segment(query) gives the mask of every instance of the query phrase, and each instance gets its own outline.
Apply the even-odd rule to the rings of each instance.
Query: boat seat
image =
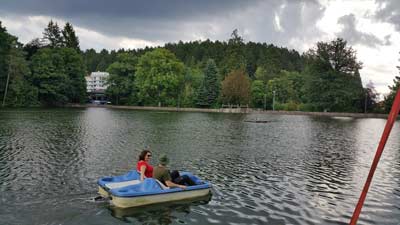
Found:
[[[130,180],[128,181],[118,182],[106,183],[105,186],[110,189],[120,188],[123,187],[131,185],[139,184],[140,182],[140,180]]]

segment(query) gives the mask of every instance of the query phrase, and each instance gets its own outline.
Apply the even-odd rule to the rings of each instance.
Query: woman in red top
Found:
[[[145,177],[146,178],[152,177],[153,172],[153,168],[149,163],[149,161],[152,156],[152,154],[150,150],[143,150],[139,156],[139,160],[137,164],[137,170],[140,174],[140,180],[143,181]]]

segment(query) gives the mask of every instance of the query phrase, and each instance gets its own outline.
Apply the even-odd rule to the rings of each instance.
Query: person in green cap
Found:
[[[169,161],[168,157],[164,154],[160,156],[158,166],[154,167],[153,174],[153,178],[158,180],[162,183],[168,187],[178,187],[184,189],[188,186],[181,184],[183,183],[188,179],[190,180],[187,184],[192,185],[193,181],[191,181],[189,177],[186,178],[182,176],[179,176],[179,172],[177,177],[173,180],[170,173],[168,168],[167,167]],[[181,181],[183,182],[180,184],[178,183],[172,182],[176,180]],[[177,171],[174,171],[173,174],[177,174]]]

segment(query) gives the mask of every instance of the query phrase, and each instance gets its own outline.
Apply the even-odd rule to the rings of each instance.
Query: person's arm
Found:
[[[173,182],[169,180],[166,180],[165,182],[168,187],[178,187],[184,189],[186,189],[186,186],[184,185],[180,185]]]
[[[144,165],[143,164],[140,168],[140,181],[143,181],[146,176],[145,177],[146,166]]]

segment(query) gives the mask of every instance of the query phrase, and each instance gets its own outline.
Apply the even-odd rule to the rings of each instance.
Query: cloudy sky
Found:
[[[363,64],[363,68],[360,72],[364,86],[371,81],[379,93],[385,93],[389,91],[387,87],[398,73],[400,45],[400,1],[394,0],[270,0],[145,0],[113,0],[0,0],[0,20],[10,33],[18,37],[21,42],[26,43],[34,38],[42,37],[42,32],[51,19],[62,26],[67,22],[72,23],[79,38],[82,49],[93,48],[97,50],[103,49],[136,48],[161,45],[167,42],[198,40],[227,40],[236,27],[246,41],[264,42],[295,49],[302,53],[315,46],[317,41],[329,41],[341,36],[356,50],[358,58]]]

